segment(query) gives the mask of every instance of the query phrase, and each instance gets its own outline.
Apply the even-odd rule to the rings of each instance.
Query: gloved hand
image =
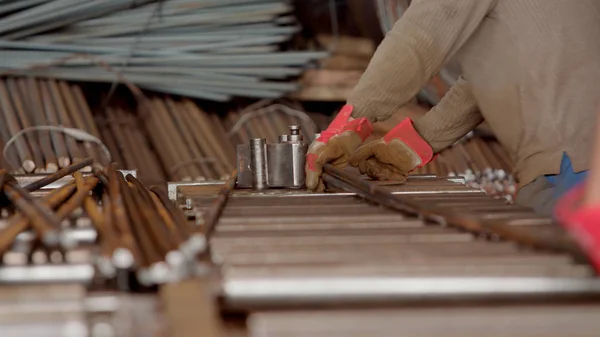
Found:
[[[309,190],[318,191],[324,191],[324,185],[321,178],[322,168],[325,163],[330,163],[336,166],[345,166],[356,149],[372,133],[373,128],[370,122],[365,118],[352,119],[351,114],[353,109],[351,105],[345,105],[338,114],[326,130],[310,145],[306,158],[306,185]]]
[[[431,147],[416,131],[410,118],[406,118],[400,123],[386,134],[381,140],[370,142],[359,147],[354,155],[350,160],[350,164],[358,168],[362,174],[366,174],[374,179],[381,180],[387,180],[404,181],[409,173],[416,168],[424,166],[433,159],[433,151]]]
[[[558,202],[555,209],[555,215],[558,221],[573,235],[584,250],[597,271],[600,271],[600,205],[592,206],[581,206],[585,185],[580,184],[562,197]]]

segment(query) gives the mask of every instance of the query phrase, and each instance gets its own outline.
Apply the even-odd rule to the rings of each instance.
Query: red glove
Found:
[[[598,271],[600,271],[600,205],[592,206],[580,206],[585,190],[585,186],[581,184],[574,188],[561,198],[557,204],[555,211],[556,218],[576,239],[585,251],[594,267]]]
[[[358,146],[363,143],[365,139],[369,137],[373,130],[371,123],[365,118],[352,119],[351,115],[353,108],[351,105],[345,105],[329,126],[310,146],[306,158],[306,185],[309,190],[324,191],[324,185],[321,178],[322,171],[322,167],[326,162],[336,166],[345,166],[352,155]]]
[[[416,131],[410,118],[406,118],[391,130],[380,140],[368,143],[358,148],[350,163],[352,165],[359,168],[360,173],[369,175],[372,179],[402,181],[406,179],[407,175],[416,168],[421,167],[433,160],[434,156],[432,148]]]

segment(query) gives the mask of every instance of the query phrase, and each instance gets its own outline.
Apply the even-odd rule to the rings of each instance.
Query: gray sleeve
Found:
[[[366,70],[357,85],[347,99],[347,103],[354,106],[352,118],[366,117],[372,121],[382,121],[388,118],[417,94],[427,83],[454,55],[477,28],[485,17],[489,14],[496,4],[497,0],[415,0],[378,47]]]

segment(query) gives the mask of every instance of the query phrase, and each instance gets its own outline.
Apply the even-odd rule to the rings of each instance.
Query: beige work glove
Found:
[[[358,148],[350,161],[351,165],[358,168],[362,174],[366,174],[373,179],[384,180],[404,181],[410,172],[417,168],[425,165],[433,159],[433,151],[431,147],[417,132],[414,128],[410,118],[406,118],[379,140],[367,143]]]
[[[326,130],[310,145],[306,158],[306,185],[309,190],[320,192],[324,191],[324,185],[321,177],[323,165],[327,163],[340,167],[345,166],[354,152],[372,132],[373,128],[370,122],[365,118],[352,119],[351,114],[353,109],[351,105],[345,105]]]

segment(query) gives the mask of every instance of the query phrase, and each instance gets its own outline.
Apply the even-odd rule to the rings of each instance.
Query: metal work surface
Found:
[[[76,171],[71,182],[68,173],[87,165],[86,160],[35,181],[5,177],[3,191],[19,213],[6,209],[0,224],[3,252],[0,278],[3,318],[11,335],[30,335],[45,331],[48,336],[190,336],[190,332],[202,331],[202,336],[482,336],[486,330],[496,336],[590,336],[589,331],[597,332],[595,319],[584,319],[599,311],[600,284],[578,249],[559,226],[525,208],[494,199],[464,183],[461,178],[443,179],[432,176],[411,176],[406,183],[368,181],[350,172],[326,166],[323,177],[331,191],[316,194],[297,189],[271,189],[260,191],[236,188],[237,170],[225,182],[171,183],[169,192],[183,212],[168,201],[167,193],[146,187],[130,175],[124,179],[112,165],[107,172],[97,171],[87,177]],[[110,225],[131,226],[107,237],[109,227],[104,211],[116,206],[120,194],[125,202],[113,214],[131,219]],[[190,232],[177,248],[155,230],[162,228]],[[67,179],[49,194],[35,200],[26,193]],[[151,196],[165,223],[149,213],[150,209],[137,193]],[[56,209],[40,221],[29,205]],[[127,265],[116,252],[139,251]],[[87,195],[96,186],[103,186],[101,202]],[[19,218],[33,219],[30,227]],[[123,240],[127,232],[133,240]]]
[[[486,330],[496,336],[513,336],[517,333],[540,336],[591,336],[587,331],[595,331],[595,323],[583,318],[600,309],[600,283],[563,230],[550,219],[536,215],[529,209],[492,198],[476,189],[463,185],[460,179],[451,180],[425,176],[413,176],[404,184],[369,182],[370,186],[390,192],[399,200],[417,208],[420,215],[405,214],[345,191],[317,194],[298,190],[272,189],[265,191],[233,189],[209,240],[211,260],[221,269],[221,295],[225,311],[249,312],[247,323],[249,336],[483,336]],[[200,215],[215,207],[214,198],[223,191],[223,183],[207,183],[200,185],[172,184],[171,191],[191,217],[202,223]],[[576,312],[587,313],[566,323],[560,317],[573,317]],[[445,333],[447,328],[459,325],[458,334]],[[499,324],[514,319],[515,325]]]
[[[249,334],[254,337],[281,336],[310,337],[329,337],[333,336],[356,337],[372,336],[449,337],[473,337],[488,336],[503,337],[528,336],[561,337],[566,336],[591,337],[596,335],[600,325],[596,319],[600,313],[598,306],[580,305],[569,305],[552,307],[546,306],[528,306],[477,307],[448,308],[419,309],[391,309],[359,310],[263,312],[252,314],[248,321]]]

